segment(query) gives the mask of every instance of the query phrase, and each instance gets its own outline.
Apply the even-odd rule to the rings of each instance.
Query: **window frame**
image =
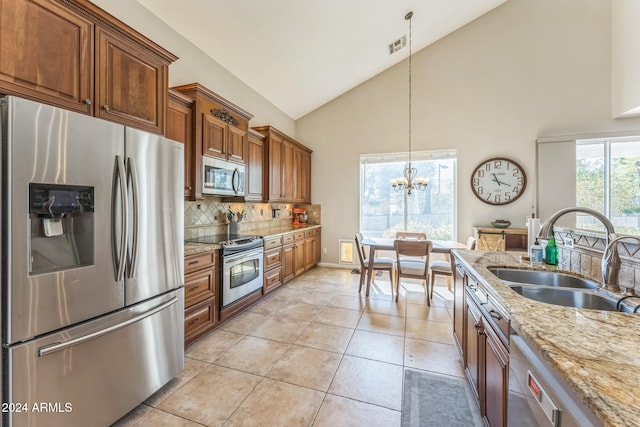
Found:
[[[457,240],[457,233],[458,211],[457,203],[458,199],[458,179],[457,175],[458,161],[458,154],[456,149],[447,149],[443,150],[433,150],[411,151],[411,163],[426,161],[453,160],[451,175],[453,181],[452,208],[452,240]],[[362,233],[363,195],[364,171],[363,166],[369,164],[398,163],[407,164],[409,160],[409,152],[396,152],[394,153],[382,153],[360,154],[359,159],[359,190],[358,205],[359,209],[358,216],[359,225],[358,228]],[[409,197],[406,191],[403,191],[403,228],[406,232],[409,214],[409,205],[408,203]],[[399,169],[397,175],[402,176],[402,169]],[[433,185],[434,177],[428,177],[432,179],[429,185]],[[419,193],[416,189],[414,194]],[[388,187],[391,188],[391,182]]]

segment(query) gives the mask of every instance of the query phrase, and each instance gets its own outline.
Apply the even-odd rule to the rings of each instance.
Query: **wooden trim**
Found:
[[[198,83],[191,83],[186,85],[176,86],[172,89],[182,92],[195,92],[199,95],[203,96],[208,97],[215,102],[227,108],[240,115],[247,120],[253,119],[253,115],[245,110],[234,104],[207,88]]]
[[[169,63],[176,61],[178,57],[164,48],[105,11],[94,4],[87,0],[55,0],[79,14],[87,17],[100,26],[104,27],[144,49],[152,51],[156,55],[161,57]],[[131,31],[124,31],[123,27],[125,28]]]

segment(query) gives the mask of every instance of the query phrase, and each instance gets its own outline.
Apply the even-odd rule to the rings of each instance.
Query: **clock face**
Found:
[[[483,162],[475,168],[471,178],[471,187],[474,194],[481,200],[486,203],[494,205],[502,205],[510,203],[518,199],[522,194],[526,187],[526,175],[522,167],[515,161],[505,158],[493,158]]]

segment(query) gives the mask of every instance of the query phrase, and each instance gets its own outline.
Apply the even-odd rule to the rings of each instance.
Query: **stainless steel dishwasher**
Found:
[[[531,348],[527,342],[514,331],[510,338],[510,380],[508,410],[509,426],[582,427],[599,426],[603,425],[575,395],[569,388],[551,369],[547,362],[535,351]]]

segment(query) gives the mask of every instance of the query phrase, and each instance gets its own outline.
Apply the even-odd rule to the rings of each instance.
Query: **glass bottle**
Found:
[[[548,241],[545,251],[545,263],[551,265],[558,265],[558,248],[555,241],[555,238],[552,236]]]

